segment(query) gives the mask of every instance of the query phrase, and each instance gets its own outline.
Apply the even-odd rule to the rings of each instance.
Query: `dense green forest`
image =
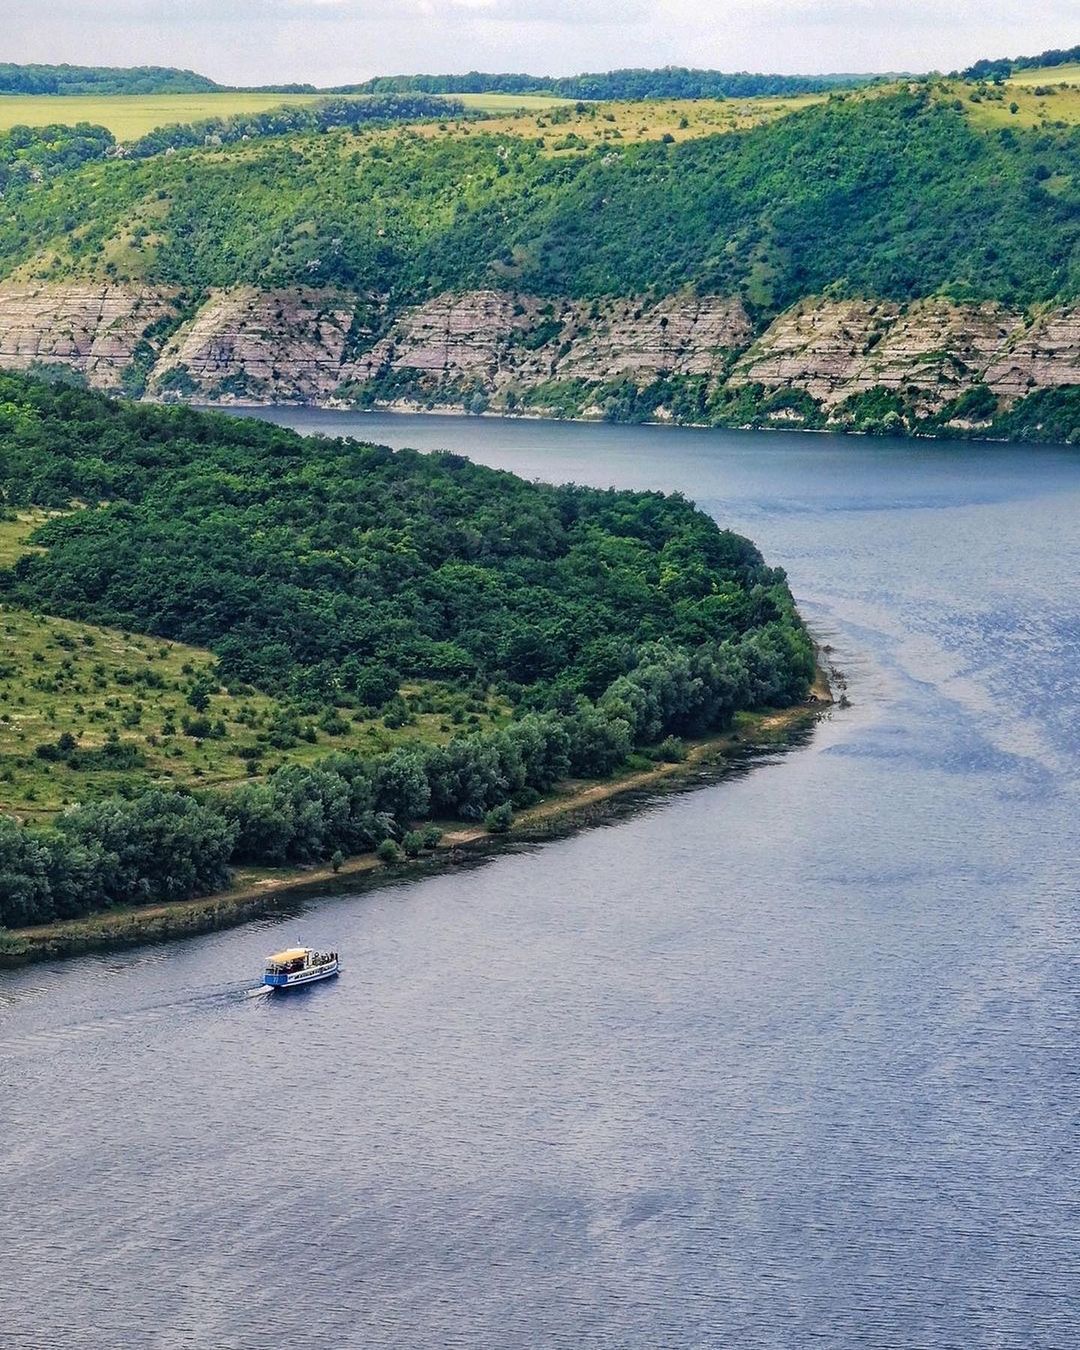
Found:
[[[39,127],[16,126],[0,133],[0,191],[41,181],[46,175],[68,171],[86,163],[104,159],[115,144],[115,137],[106,128],[83,122],[72,125],[50,125]]]
[[[728,73],[712,70],[667,67],[655,69],[633,68],[563,77],[471,72],[464,75],[415,75],[381,76],[353,85],[335,87],[331,92],[382,93],[413,91],[442,94],[483,93],[531,94],[541,93],[563,98],[590,100],[693,99],[739,98],[814,93],[870,83],[881,77],[869,75],[834,75],[802,76],[759,74],[746,72]]]
[[[57,65],[0,63],[0,94],[90,95],[196,93],[216,90],[222,88],[215,81],[191,71],[165,67],[95,67],[63,64]]]
[[[379,845],[415,847],[415,822],[451,816],[499,822],[562,777],[608,775],[637,748],[726,727],[738,709],[789,705],[806,695],[814,656],[781,571],[767,567],[753,544],[722,529],[681,497],[531,484],[449,454],[426,456],[341,440],[305,439],[277,427],[170,408],[117,403],[89,392],[8,375],[0,378],[0,487],[6,507],[70,508],[38,528],[34,543],[0,579],[4,603],[206,645],[216,652],[221,683],[287,692],[314,716],[343,706],[393,706],[408,680],[437,679],[500,698],[514,714],[506,726],[439,746],[402,748],[370,760],[340,754],[313,768],[290,765],[225,795],[155,791],[74,808],[44,832],[0,820],[0,923],[15,924],[79,914],[96,907],[194,895],[220,885],[228,862],[308,861]],[[42,752],[55,757],[76,752],[57,741]]]
[[[47,275],[129,275],[189,286],[332,284],[409,301],[449,288],[506,283],[536,292],[582,296],[666,293],[682,288],[742,295],[759,315],[828,289],[906,299],[935,293],[1029,304],[1075,295],[1080,287],[1080,128],[1061,126],[988,132],[974,128],[960,104],[923,89],[867,97],[841,96],[749,131],[670,143],[613,143],[554,158],[533,141],[510,135],[355,137],[347,131],[91,166],[7,193],[7,224],[0,240],[0,272],[48,252]],[[129,233],[135,247],[117,250],[113,243]]]

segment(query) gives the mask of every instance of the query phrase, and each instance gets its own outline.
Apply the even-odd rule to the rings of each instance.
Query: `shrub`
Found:
[[[513,821],[513,812],[510,802],[504,802],[486,813],[484,820],[484,827],[487,832],[493,834],[501,834],[509,831]]]
[[[411,830],[404,835],[402,842],[403,851],[408,858],[417,858],[425,848],[423,831]]]
[[[381,841],[375,850],[378,860],[386,865],[392,865],[401,861],[403,857],[402,850],[393,839],[387,838]]]

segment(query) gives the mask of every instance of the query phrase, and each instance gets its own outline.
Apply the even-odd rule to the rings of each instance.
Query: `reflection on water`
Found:
[[[16,1347],[256,1347],[303,1338],[321,1347],[1066,1346],[1080,1339],[1076,1103],[1080,1089],[1075,963],[1080,461],[1072,452],[457,419],[362,417],[294,411],[279,420],[425,448],[443,444],[529,476],[683,490],[787,567],[805,612],[847,677],[853,707],[824,721],[807,747],[569,839],[201,939],[0,975],[2,1343]],[[266,951],[299,937],[339,947],[348,962],[340,980],[286,997],[248,997]]]

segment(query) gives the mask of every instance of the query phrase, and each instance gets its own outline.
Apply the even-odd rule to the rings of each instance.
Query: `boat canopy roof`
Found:
[[[267,957],[267,962],[274,964],[284,964],[305,957],[310,949],[298,947],[280,951]]]

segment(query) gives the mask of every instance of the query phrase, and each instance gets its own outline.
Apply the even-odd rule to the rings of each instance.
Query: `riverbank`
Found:
[[[512,830],[506,835],[490,835],[482,827],[450,822],[436,850],[414,861],[385,865],[370,853],[346,859],[336,871],[330,865],[273,869],[237,869],[230,889],[193,900],[115,910],[53,924],[0,931],[0,968],[189,936],[238,925],[289,903],[392,881],[443,866],[454,866],[512,845],[551,838],[597,822],[631,795],[676,788],[704,775],[710,776],[749,759],[754,753],[792,741],[809,728],[833,702],[833,683],[843,689],[843,677],[821,668],[808,700],[790,709],[739,715],[734,730],[688,743],[684,761],[656,764],[599,781],[566,781],[536,805],[516,815]]]

